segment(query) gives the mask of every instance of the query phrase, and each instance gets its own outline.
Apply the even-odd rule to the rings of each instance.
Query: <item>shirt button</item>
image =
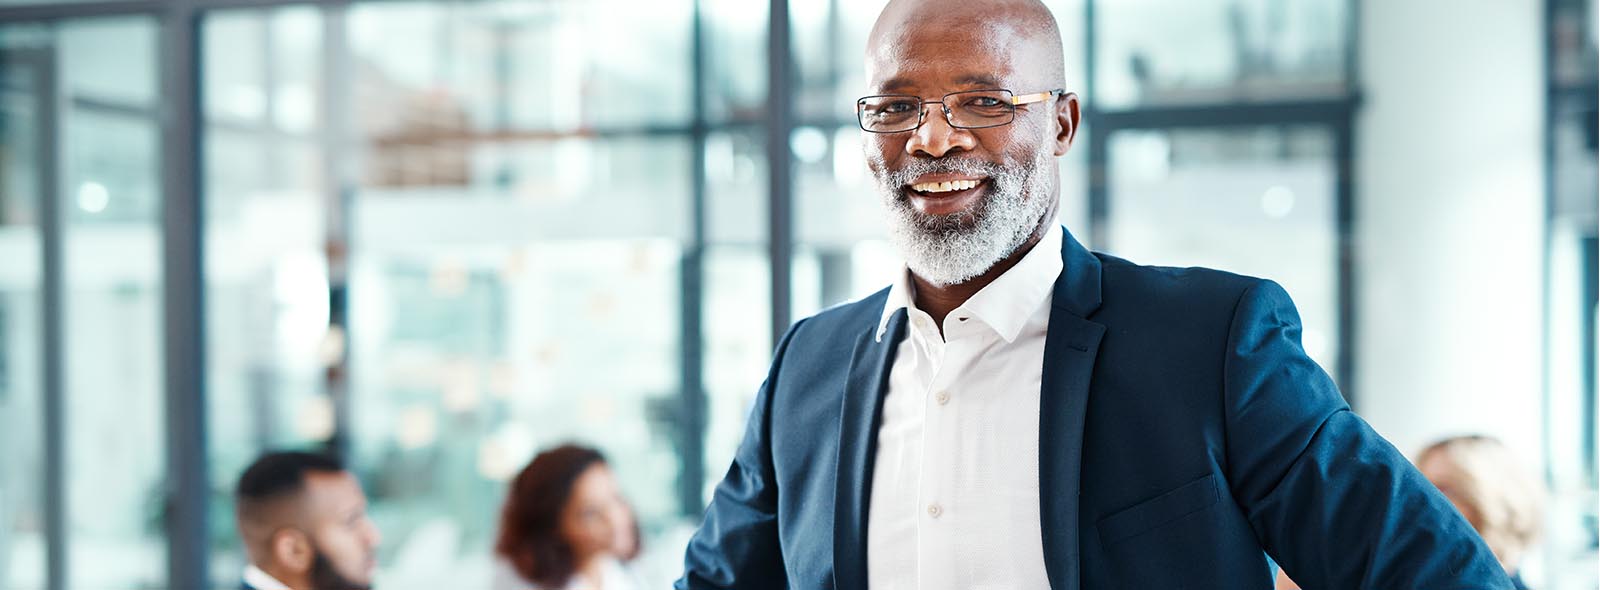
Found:
[[[939,405],[943,405],[947,404],[950,399],[950,394],[946,391],[941,391],[936,394],[935,399]]]
[[[942,513],[942,508],[939,504],[935,503],[929,505],[927,509],[929,515],[934,518],[938,518]]]

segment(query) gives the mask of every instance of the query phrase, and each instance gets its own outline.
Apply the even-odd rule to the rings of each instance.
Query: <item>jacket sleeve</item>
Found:
[[[789,342],[805,319],[791,327],[779,343],[769,372],[754,401],[743,437],[726,475],[716,487],[701,524],[689,542],[685,558],[685,572],[675,585],[678,590],[741,588],[784,588],[786,578],[778,534],[777,497],[779,493],[772,460],[771,435],[772,401],[778,381],[777,377]]]
[[[1332,380],[1305,353],[1300,343],[1300,319],[1287,293],[1271,281],[1260,281],[1246,290],[1238,301],[1225,354],[1226,467],[1233,496],[1247,512],[1253,529],[1269,553],[1300,586],[1307,589],[1512,589],[1511,583],[1486,545],[1454,507],[1391,445],[1349,409]]]

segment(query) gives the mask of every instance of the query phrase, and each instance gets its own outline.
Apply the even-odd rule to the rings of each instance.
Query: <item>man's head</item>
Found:
[[[864,133],[864,149],[889,214],[890,236],[918,277],[937,285],[959,284],[985,272],[1054,222],[1060,192],[1055,158],[1068,152],[1078,126],[1079,110],[1076,95],[1064,93],[1017,105],[1010,124],[971,129],[952,126],[938,102],[926,105],[926,117],[917,129],[892,133]],[[1036,0],[893,0],[882,12],[869,37],[866,54],[868,95],[914,95],[925,101],[941,101],[948,93],[1002,88],[1019,97],[1061,89],[1064,85],[1064,61],[1058,26],[1049,11]]]
[[[376,563],[375,550],[381,539],[366,513],[366,499],[357,480],[335,460],[321,455],[297,452],[277,452],[263,455],[241,474],[236,490],[236,513],[238,528],[252,564],[296,590],[358,590],[370,587]]]

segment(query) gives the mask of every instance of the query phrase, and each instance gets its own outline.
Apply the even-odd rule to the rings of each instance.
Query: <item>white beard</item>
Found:
[[[878,175],[880,195],[886,208],[890,241],[905,258],[908,268],[923,280],[938,286],[960,284],[982,274],[1013,253],[1032,235],[1050,206],[1049,177],[1054,160],[1050,153],[1042,151],[1032,163],[1016,168],[1008,168],[983,161],[957,158],[943,159],[915,159],[903,169]],[[971,212],[960,212],[947,215],[927,215],[917,211],[902,190],[920,176],[928,173],[950,173],[987,176],[990,182],[989,191]]]

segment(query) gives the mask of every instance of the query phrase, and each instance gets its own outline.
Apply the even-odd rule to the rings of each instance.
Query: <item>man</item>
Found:
[[[1085,249],[1055,223],[1060,181],[1054,159],[1070,148],[1079,124],[1079,100],[1063,90],[1063,54],[1054,18],[1036,0],[892,0],[869,36],[866,60],[870,95],[857,102],[867,158],[881,189],[893,239],[909,269],[887,290],[797,322],[782,339],[734,460],[688,549],[680,588],[968,589],[1271,588],[1268,555],[1309,588],[1459,589],[1512,587],[1470,527],[1402,456],[1349,410],[1336,388],[1299,345],[1299,318],[1285,291],[1272,282],[1210,270],[1144,267]]]
[[[364,590],[370,588],[376,564],[375,551],[381,537],[366,513],[366,499],[357,479],[335,460],[324,456],[299,452],[275,452],[260,457],[241,476],[236,489],[236,515],[238,528],[250,562],[243,575],[243,590]]]

